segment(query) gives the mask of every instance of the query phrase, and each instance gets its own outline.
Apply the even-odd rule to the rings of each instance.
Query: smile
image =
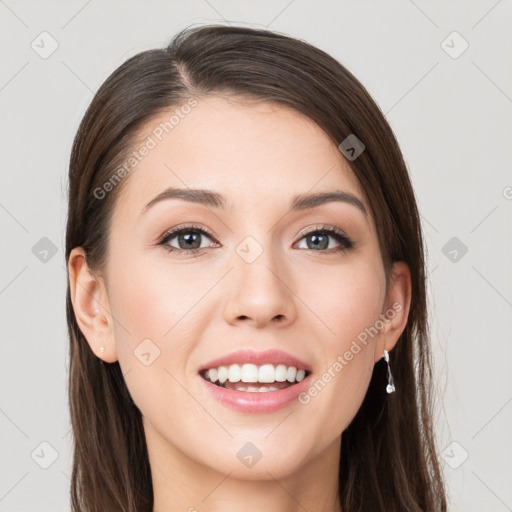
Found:
[[[293,366],[289,366],[282,364],[275,365],[271,364],[264,364],[259,366],[254,364],[234,364],[227,366],[221,366],[204,370],[200,374],[204,379],[220,387],[237,391],[246,392],[263,392],[276,391],[290,387],[300,382],[310,374],[307,370]]]

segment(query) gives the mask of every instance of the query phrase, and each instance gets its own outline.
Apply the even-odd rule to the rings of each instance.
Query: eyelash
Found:
[[[171,229],[163,234],[158,240],[157,245],[166,246],[165,249],[169,252],[177,252],[183,255],[197,255],[205,248],[187,249],[181,249],[167,245],[170,240],[181,233],[192,232],[198,233],[206,236],[214,240],[214,235],[208,230],[199,226],[193,225],[186,225]],[[309,249],[319,253],[345,252],[355,247],[355,243],[340,230],[336,228],[324,225],[322,227],[307,231],[299,234],[299,240],[314,234],[325,234],[330,236],[340,243],[342,247],[335,249],[327,249],[316,251]]]

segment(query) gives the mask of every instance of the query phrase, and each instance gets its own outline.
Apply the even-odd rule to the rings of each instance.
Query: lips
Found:
[[[274,412],[291,404],[297,397],[311,382],[312,369],[310,364],[288,353],[276,349],[260,352],[241,350],[213,360],[201,366],[198,372],[209,393],[223,405],[238,412],[255,413],[267,413]]]
[[[306,391],[311,384],[312,380],[312,375],[310,374],[301,381],[288,387],[282,389],[264,392],[254,392],[240,391],[224,388],[212,383],[204,378],[199,378],[209,396],[216,400],[220,405],[238,413],[255,414],[267,414],[276,412],[291,406],[297,402],[300,395]]]

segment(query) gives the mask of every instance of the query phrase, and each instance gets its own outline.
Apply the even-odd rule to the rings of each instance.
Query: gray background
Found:
[[[384,111],[401,144],[417,194],[428,249],[429,299],[432,310],[432,335],[439,395],[436,425],[451,502],[450,511],[471,512],[512,510],[512,412],[511,353],[512,310],[511,247],[512,179],[510,164],[512,95],[511,59],[511,1],[446,2],[409,1],[339,2],[293,0],[245,2],[219,0],[175,1],[66,1],[56,2],[0,0],[1,75],[0,80],[0,115],[1,155],[0,217],[2,233],[0,294],[2,316],[0,426],[1,430],[0,511],[68,510],[71,444],[67,397],[67,339],[65,317],[65,290],[64,231],[66,216],[66,171],[72,140],[82,115],[100,84],[124,60],[143,49],[164,46],[173,34],[187,25],[220,22],[266,27],[305,39],[333,55],[360,79]],[[46,56],[55,40],[59,48]]]

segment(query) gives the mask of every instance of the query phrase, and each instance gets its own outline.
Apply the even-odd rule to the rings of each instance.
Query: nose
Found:
[[[248,324],[256,328],[263,328],[272,324],[281,328],[293,323],[297,314],[295,298],[293,291],[293,279],[287,271],[283,261],[276,262],[276,256],[272,257],[270,250],[265,249],[261,255],[254,261],[250,263],[241,258],[238,254],[234,254],[233,262],[234,268],[230,273],[226,290],[227,299],[224,306],[224,319],[232,325],[243,323]]]

